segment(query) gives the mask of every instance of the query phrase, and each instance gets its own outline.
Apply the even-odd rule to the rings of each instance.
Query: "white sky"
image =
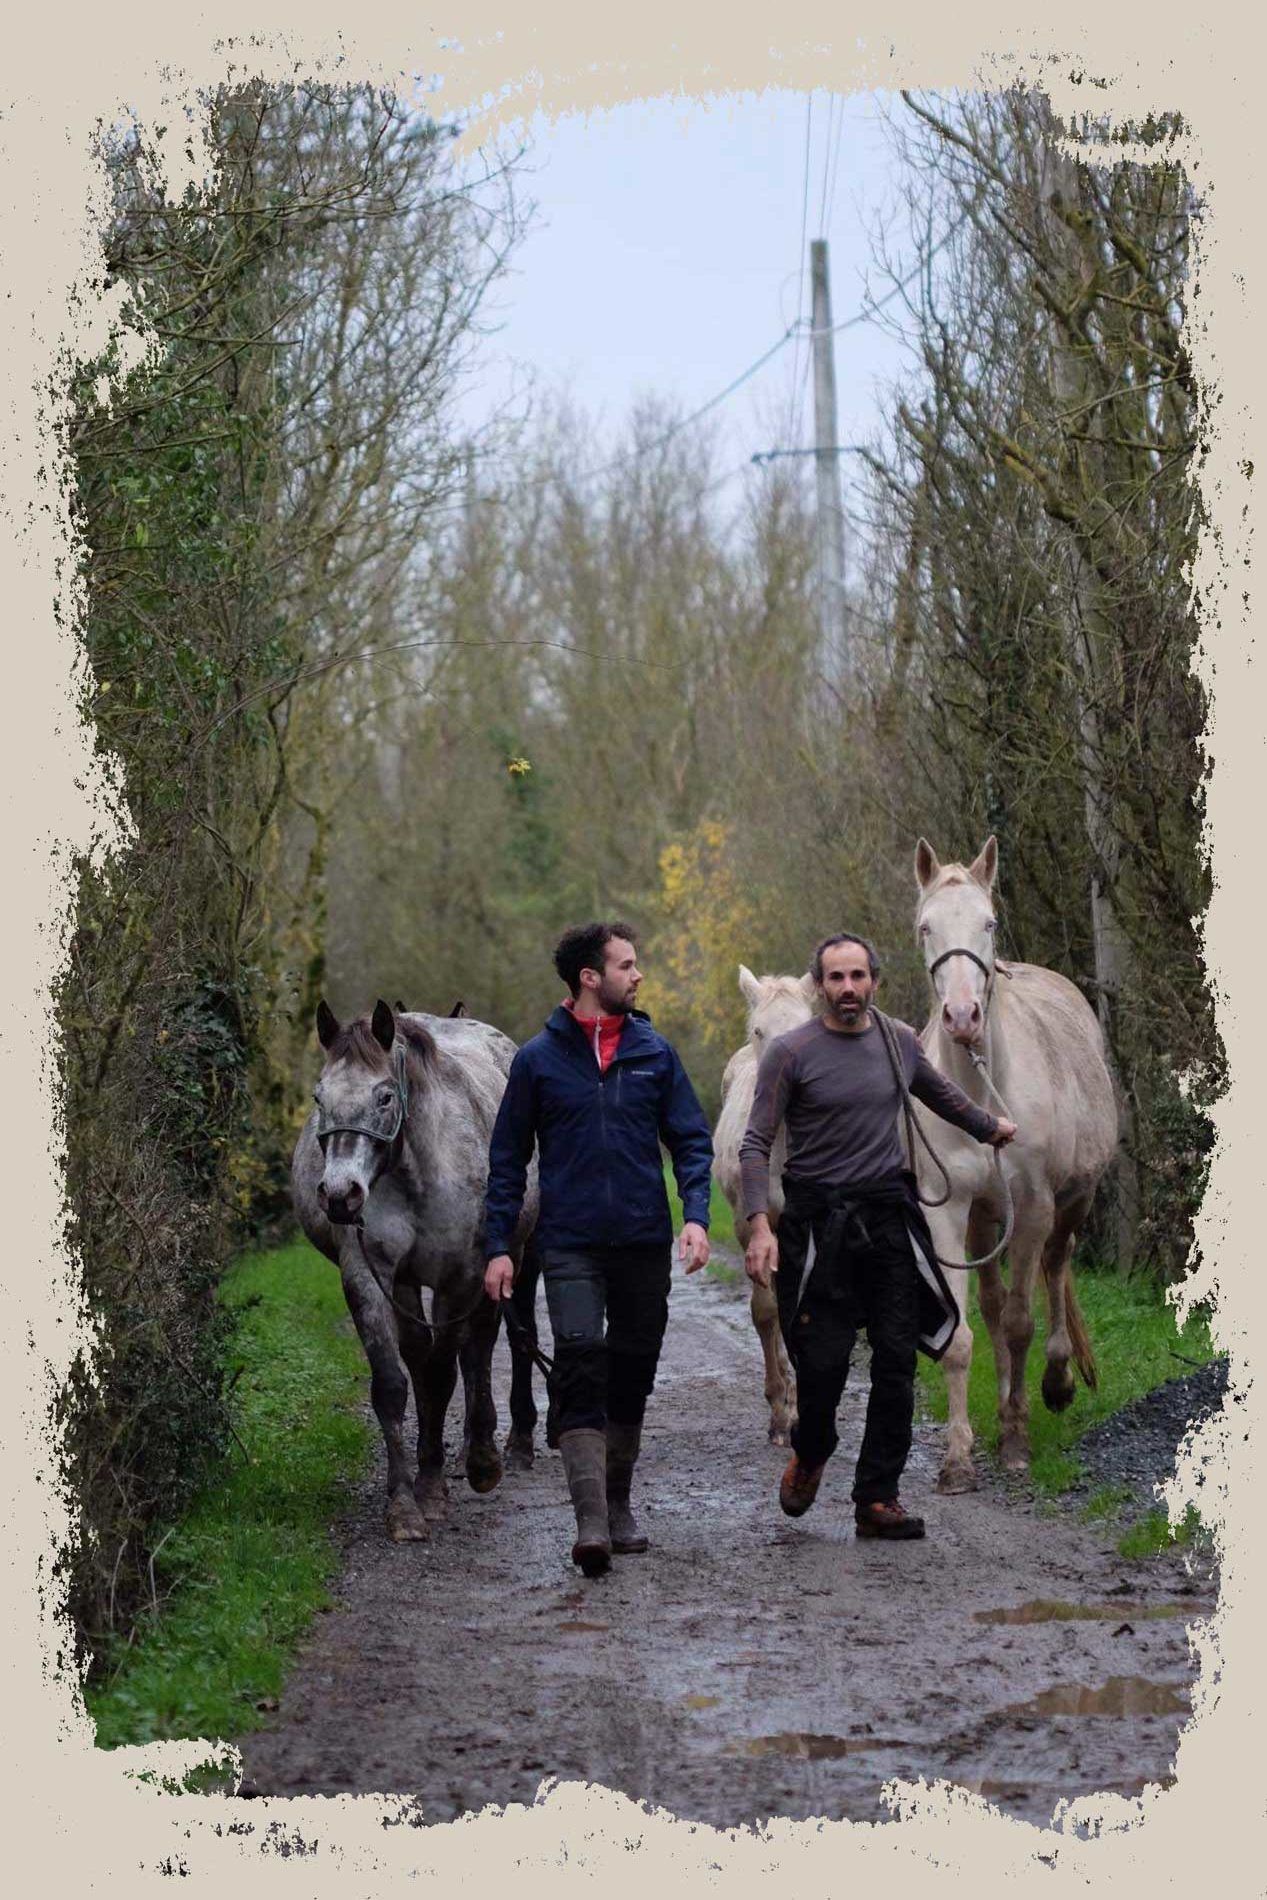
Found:
[[[538,392],[565,392],[592,416],[598,458],[613,444],[637,397],[656,392],[690,411],[711,398],[773,344],[798,314],[798,296],[808,321],[808,241],[823,234],[829,238],[834,322],[839,323],[860,308],[869,275],[873,297],[884,295],[890,281],[872,260],[872,232],[882,224],[901,257],[910,257],[899,177],[879,116],[883,101],[865,94],[840,102],[819,91],[812,98],[806,195],[807,94],[774,91],[706,103],[668,99],[624,105],[606,114],[530,123],[528,167],[517,189],[539,207],[532,226],[484,313],[502,327],[484,340],[460,412],[474,430],[531,373]],[[812,443],[812,390],[805,378],[808,345],[791,343],[712,416],[720,434],[719,468],[741,463],[754,451]],[[908,365],[899,345],[873,322],[835,337],[840,440],[848,442],[871,432],[883,405],[883,387]],[[792,420],[796,390],[801,390],[799,425]],[[805,251],[800,248],[806,194]]]

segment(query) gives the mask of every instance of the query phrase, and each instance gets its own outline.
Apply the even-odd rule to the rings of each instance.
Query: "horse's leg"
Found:
[[[1010,1391],[1010,1360],[1002,1325],[1002,1316],[1006,1292],[1000,1262],[996,1260],[978,1270],[977,1287],[979,1304],[995,1357],[999,1412],[1000,1417]],[[986,1252],[997,1239],[995,1231],[980,1251]]]
[[[465,1397],[465,1461],[468,1483],[479,1494],[490,1492],[500,1483],[503,1473],[502,1459],[495,1440],[497,1418],[491,1379],[492,1354],[501,1318],[500,1312],[491,1300],[484,1299],[470,1320],[465,1339],[459,1350]]]
[[[1040,1261],[1052,1222],[1051,1200],[1034,1200],[1017,1208],[1014,1230],[1008,1252],[1009,1281],[1002,1312],[1002,1328],[1009,1361],[1009,1393],[1000,1410],[1000,1458],[1005,1469],[1015,1472],[1028,1471],[1030,1459],[1026,1365],[1034,1330],[1033,1298]]]
[[[968,1414],[967,1392],[974,1337],[968,1317],[968,1273],[953,1267],[943,1270],[961,1318],[941,1361],[947,1385],[948,1413],[947,1449],[936,1486],[940,1492],[955,1494],[975,1489],[977,1481],[972,1461],[973,1433]],[[966,1199],[958,1197],[944,1207],[929,1210],[929,1226],[936,1254],[944,1261],[961,1262],[965,1257],[968,1210]]]
[[[1042,1254],[1042,1267],[1048,1303],[1048,1332],[1046,1346],[1046,1362],[1041,1387],[1044,1405],[1055,1413],[1066,1409],[1075,1396],[1075,1382],[1071,1359],[1073,1349],[1069,1322],[1070,1262],[1078,1226],[1086,1211],[1084,1205],[1057,1215]]]
[[[533,1394],[533,1361],[530,1350],[538,1344],[536,1320],[536,1297],[540,1271],[540,1256],[530,1240],[525,1246],[522,1262],[511,1297],[515,1315],[522,1330],[522,1339],[507,1328],[511,1359],[511,1383],[509,1401],[511,1424],[505,1444],[506,1464],[509,1469],[530,1469],[534,1458],[533,1438],[538,1416]]]
[[[418,1465],[414,1488],[415,1499],[429,1520],[443,1514],[447,1498],[447,1487],[444,1474],[444,1421],[457,1377],[457,1347],[452,1328],[440,1328],[439,1300],[433,1300],[433,1328],[429,1350],[419,1369],[418,1400],[419,1420]]]
[[[764,1363],[764,1394],[770,1408],[768,1436],[771,1443],[780,1446],[788,1445],[795,1401],[792,1372],[783,1342],[779,1323],[776,1297],[773,1288],[753,1283],[749,1310],[760,1341]]]
[[[412,1486],[412,1463],[405,1450],[404,1425],[410,1380],[400,1354],[393,1309],[371,1272],[358,1255],[345,1253],[340,1263],[344,1296],[371,1368],[371,1401],[384,1437],[388,1464],[387,1532],[393,1541],[416,1541],[427,1536],[427,1525],[415,1501]]]
[[[419,1481],[426,1460],[427,1380],[433,1349],[433,1335],[423,1313],[420,1289],[413,1283],[398,1280],[393,1293],[397,1318],[397,1329],[401,1355],[408,1370],[414,1391],[417,1420],[417,1474],[414,1481],[415,1500],[426,1514],[427,1507],[426,1486]]]

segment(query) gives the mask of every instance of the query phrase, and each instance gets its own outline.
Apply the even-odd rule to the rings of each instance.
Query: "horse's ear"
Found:
[[[925,839],[921,836],[917,843],[915,855],[915,876],[920,889],[926,889],[938,875],[941,869],[940,863],[935,853]]]
[[[395,1038],[395,1022],[392,1011],[388,1004],[380,998],[376,1002],[371,1020],[371,1029],[376,1039],[387,1053],[391,1052]]]
[[[969,868],[969,873],[988,893],[992,888],[996,877],[998,856],[996,836],[990,835],[981,851]]]
[[[761,991],[758,981],[746,965],[740,964],[738,971],[738,983],[742,993],[749,1005],[755,1006],[760,997]]]
[[[316,1029],[320,1045],[328,1050],[340,1032],[340,1024],[323,997],[319,1002],[316,1013]]]
[[[467,1018],[469,1013],[463,999],[458,999],[453,1006],[449,1013],[451,1018]]]
[[[808,971],[800,978],[800,987],[805,1000],[810,1003],[814,1003],[818,998],[818,986],[812,971]]]

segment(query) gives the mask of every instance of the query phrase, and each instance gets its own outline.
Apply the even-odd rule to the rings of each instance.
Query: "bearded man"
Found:
[[[904,1510],[898,1492],[912,1437],[917,1346],[939,1358],[958,1325],[958,1310],[940,1268],[899,1138],[898,1119],[902,1098],[895,1060],[911,1095],[979,1141],[1001,1147],[1016,1135],[1014,1123],[985,1112],[927,1061],[913,1028],[892,1020],[893,1058],[872,1005],[881,970],[867,939],[842,933],[819,944],[810,966],[823,1007],[820,1016],[771,1042],[761,1059],[749,1124],[739,1149],[745,1214],[752,1227],[745,1263],[749,1278],[767,1287],[776,1273],[780,1327],[797,1376],[798,1421],[791,1434],[794,1453],[780,1481],[780,1508],[792,1517],[809,1511],[838,1438],[834,1422],[858,1329],[865,1325],[871,1350],[871,1377],[865,1428],[852,1491],[858,1537],[922,1538],[925,1522]],[[768,1222],[769,1160],[776,1132],[787,1121],[785,1201],[776,1236]]]

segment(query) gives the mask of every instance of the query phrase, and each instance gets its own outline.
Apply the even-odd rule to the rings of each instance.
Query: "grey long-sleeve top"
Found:
[[[900,1093],[878,1026],[858,1032],[832,1030],[818,1017],[770,1043],[759,1064],[753,1107],[740,1150],[744,1214],[749,1218],[768,1207],[770,1153],[781,1121],[787,1123],[787,1174],[830,1189],[874,1180],[906,1165],[898,1128]],[[982,1109],[928,1062],[913,1029],[895,1021],[909,1092],[940,1116],[984,1142],[997,1132],[997,1118]]]

